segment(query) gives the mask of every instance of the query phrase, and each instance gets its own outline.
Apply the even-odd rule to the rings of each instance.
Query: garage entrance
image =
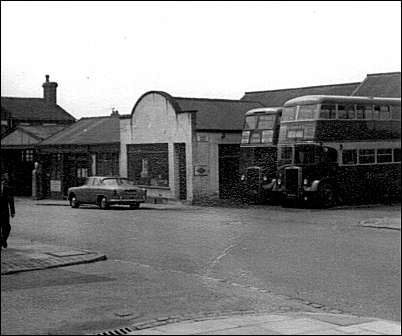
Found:
[[[223,144],[219,145],[219,196],[221,199],[236,198],[239,193],[239,170],[240,148],[240,144]]]

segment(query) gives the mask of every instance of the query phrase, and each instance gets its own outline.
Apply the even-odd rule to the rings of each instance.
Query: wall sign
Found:
[[[208,166],[206,165],[196,165],[194,168],[194,175],[197,176],[207,176],[208,174]]]
[[[197,134],[197,142],[208,142],[209,140],[209,138],[207,134]]]
[[[51,192],[61,192],[61,181],[59,180],[50,180],[50,188]]]

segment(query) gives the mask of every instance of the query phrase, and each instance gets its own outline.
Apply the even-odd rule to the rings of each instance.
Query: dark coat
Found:
[[[11,188],[6,184],[4,184],[0,193],[0,205],[1,217],[5,216],[14,215],[15,213],[14,199],[13,192],[12,188]]]

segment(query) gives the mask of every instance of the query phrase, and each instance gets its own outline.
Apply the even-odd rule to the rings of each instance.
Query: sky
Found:
[[[165,91],[173,96],[233,99],[240,99],[245,92],[362,81],[368,73],[392,72],[401,70],[401,1],[318,2],[231,1],[219,2],[148,2],[22,1],[1,1],[1,95],[9,97],[42,97],[45,75],[50,74],[50,81],[58,82],[57,103],[76,118],[110,115],[114,108],[121,114],[130,114],[137,100],[146,92],[153,90]]]

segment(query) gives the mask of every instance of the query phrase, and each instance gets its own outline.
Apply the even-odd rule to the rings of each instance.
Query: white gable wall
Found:
[[[193,169],[192,162],[193,153],[192,148],[192,119],[193,113],[177,113],[170,102],[164,95],[155,92],[144,95],[137,103],[130,119],[120,119],[120,126],[121,130],[120,135],[121,139],[120,174],[123,176],[128,176],[127,149],[127,144],[137,144],[168,143],[169,177],[169,188],[161,188],[153,187],[148,189],[148,195],[152,197],[177,198],[178,186],[178,181],[176,181],[174,153],[174,143],[185,143],[186,147],[186,165],[187,199],[191,202],[193,193],[192,173]]]

